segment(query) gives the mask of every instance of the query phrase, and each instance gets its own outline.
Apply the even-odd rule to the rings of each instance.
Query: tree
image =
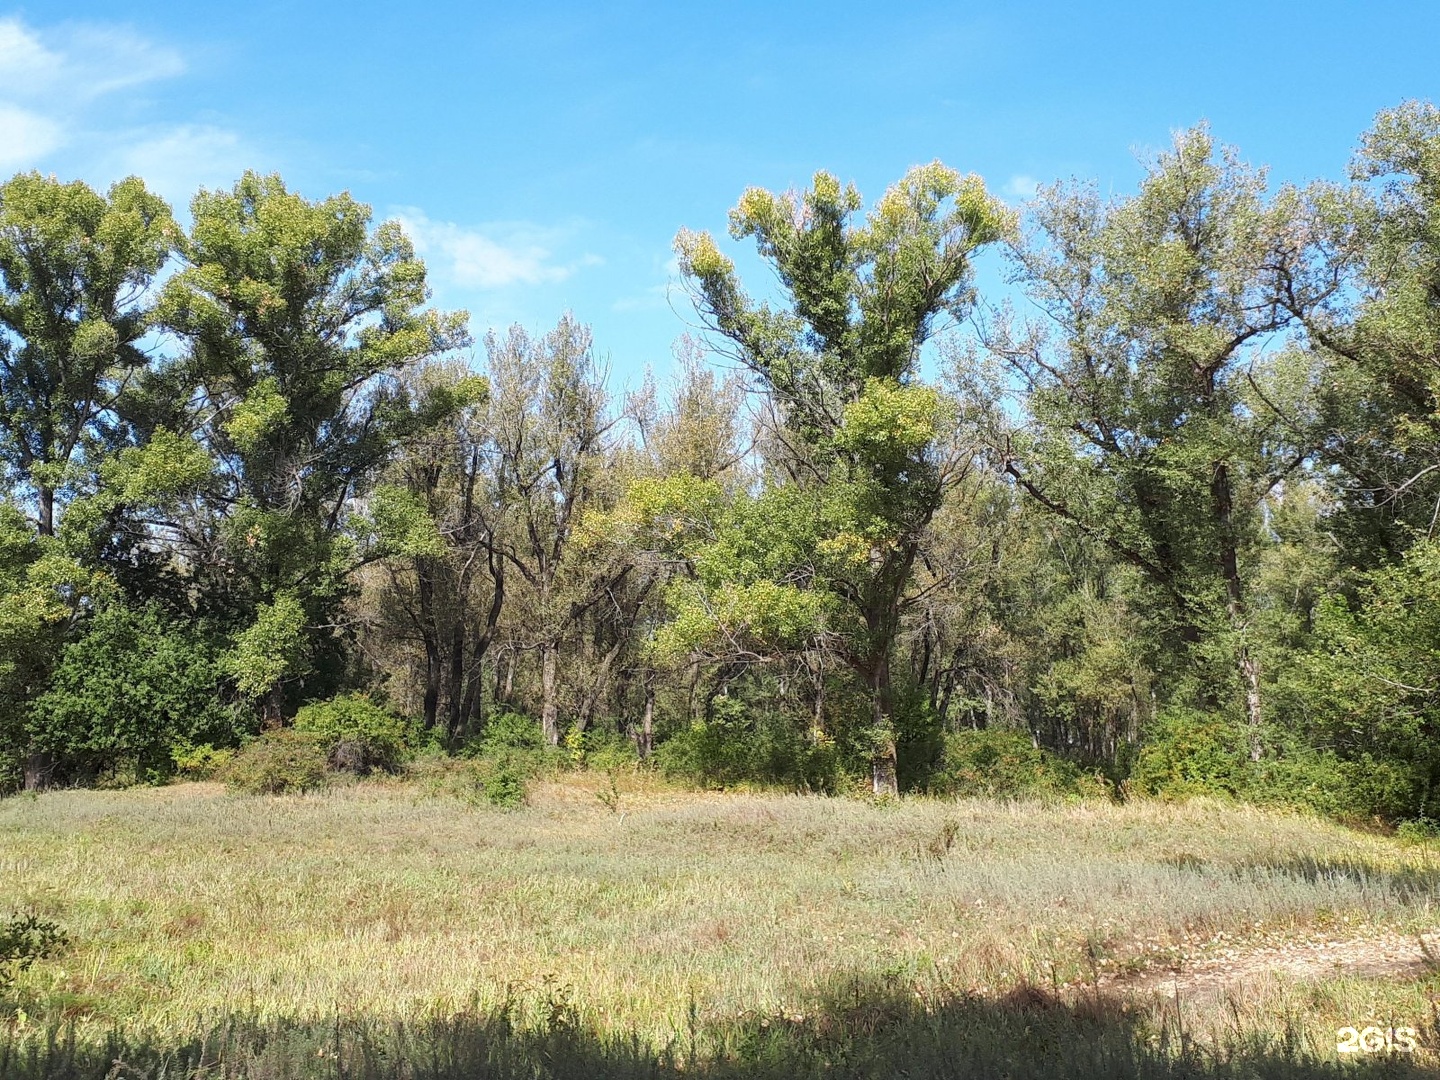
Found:
[[[414,399],[416,412],[434,418],[407,440],[370,499],[384,577],[373,582],[375,647],[387,653],[401,670],[411,662],[397,654],[418,637],[423,654],[423,673],[419,679],[423,724],[436,730],[444,704],[445,734],[453,742],[472,721],[480,706],[483,663],[496,635],[505,600],[505,565],[495,549],[494,532],[500,516],[493,511],[495,493],[488,433],[485,426],[488,383],[463,365],[435,363],[422,366],[405,378],[405,390]]]
[[[356,551],[344,532],[352,500],[367,488],[402,436],[415,429],[416,417],[395,395],[394,378],[410,366],[466,344],[465,313],[440,313],[422,306],[427,298],[424,267],[396,222],[369,229],[370,209],[343,194],[312,203],[287,189],[279,177],[248,173],[229,191],[202,191],[192,202],[193,225],[182,247],[188,266],[164,287],[159,316],[186,344],[185,356],[153,379],[152,410],[156,432],[194,441],[211,463],[199,503],[169,505],[168,515],[153,523],[183,555],[194,585],[234,619],[252,624],[236,660],[272,724],[280,720],[286,683],[302,674],[334,640],[330,630],[349,585]]]
[[[519,647],[538,652],[540,662],[540,718],[546,739],[554,746],[560,739],[558,704],[560,645],[568,629],[624,569],[594,577],[584,572],[562,576],[575,526],[601,487],[615,419],[608,414],[603,374],[596,362],[590,330],[566,314],[553,331],[537,342],[516,325],[503,337],[492,333],[486,339],[492,395],[488,425],[495,459],[497,499],[506,522],[493,530],[495,549],[528,589],[524,627],[517,627]]]
[[[0,455],[11,485],[33,501],[37,528],[42,535],[55,535],[58,519],[57,498],[78,480],[76,469],[124,442],[123,426],[114,409],[119,392],[149,360],[139,341],[151,327],[146,291],[174,248],[178,234],[168,206],[133,177],[118,183],[104,196],[79,181],[66,184],[32,173],[17,175],[0,188]]]
[[[1215,669],[1203,670],[1206,655],[1225,654],[1243,689],[1253,757],[1261,755],[1261,678],[1253,642],[1248,591],[1262,503],[1310,460],[1322,441],[1314,398],[1314,356],[1300,348],[1274,349],[1274,338],[1339,290],[1336,276],[1315,267],[1311,226],[1301,194],[1289,189],[1267,202],[1263,174],[1241,164],[1232,150],[1218,154],[1204,127],[1177,135],[1173,149],[1153,163],[1138,195],[1107,205],[1090,189],[1050,188],[1034,206],[1035,235],[1015,248],[1015,275],[1045,319],[1018,327],[1005,317],[986,328],[986,343],[1021,380],[1029,424],[1007,432],[997,444],[1005,470],[1034,500],[1141,570],[1169,612],[1168,627],[1208,708],[1223,705]]]
[[[796,488],[796,497],[771,495],[776,518],[806,527],[798,538],[812,557],[783,568],[767,557],[769,581],[749,584],[749,601],[768,595],[781,605],[770,612],[785,621],[805,611],[776,590],[799,588],[823,599],[844,660],[864,679],[870,696],[873,741],[872,782],[876,793],[894,792],[897,787],[892,657],[921,536],[958,470],[937,452],[944,411],[939,393],[917,381],[920,355],[938,316],[962,317],[970,304],[970,260],[974,250],[1003,236],[1009,217],[976,176],[963,177],[938,163],[915,168],[885,194],[861,225],[851,220],[862,205],[857,191],[820,172],[807,193],[778,195],[752,187],[729,216],[733,238],[755,237],[760,254],[775,268],[787,300],[783,311],[752,299],[742,290],[733,265],[708,234],[682,231],[675,242],[681,270],[693,284],[698,311],[715,339],[756,377],[776,408],[777,465]],[[821,522],[823,535],[804,536]]]
[[[1356,191],[1329,189],[1324,209],[1332,230],[1335,271],[1357,286],[1353,301],[1304,313],[1307,327],[1332,359],[1327,376],[1336,389],[1332,421],[1336,436],[1326,455],[1350,480],[1338,489],[1343,511],[1335,521],[1354,562],[1368,567],[1396,561],[1418,534],[1433,537],[1440,522],[1440,107],[1418,100],[1381,113],[1364,137],[1351,171],[1354,180],[1370,187]]]

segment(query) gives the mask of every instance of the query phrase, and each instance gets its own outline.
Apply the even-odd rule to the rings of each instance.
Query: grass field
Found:
[[[0,1025],[0,1072],[10,1075],[660,1076],[686,1075],[1314,1076],[1345,1066],[1396,1074],[1434,1069],[1436,976],[1287,978],[1282,971],[1252,971],[1217,993],[1156,992],[1144,973],[1319,938],[1346,940],[1435,930],[1440,863],[1431,850],[1301,817],[1211,804],[1050,805],[906,800],[890,805],[819,797],[685,793],[631,780],[611,796],[602,779],[579,776],[539,787],[520,811],[474,807],[413,784],[364,784],[306,797],[243,797],[202,783],[122,792],[66,791],[0,801],[0,911],[34,911],[60,922],[73,940],[68,952],[21,975]],[[1418,1054],[1336,1055],[1338,1028],[1414,1026]]]

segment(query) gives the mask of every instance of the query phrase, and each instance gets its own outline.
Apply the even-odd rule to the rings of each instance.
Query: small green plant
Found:
[[[528,775],[523,763],[510,757],[490,761],[491,767],[483,772],[480,778],[480,785],[486,799],[490,804],[510,810],[522,806],[526,798]]]
[[[0,993],[9,991],[17,975],[31,967],[35,961],[55,956],[69,944],[69,938],[56,923],[31,914],[26,916],[15,915],[0,926]]]
[[[249,794],[280,794],[305,792],[322,786],[326,783],[328,750],[322,739],[311,733],[292,730],[280,730],[266,733],[240,749],[216,775],[235,790]]]
[[[612,768],[607,771],[608,785],[596,791],[596,797],[612,814],[619,812],[621,801],[621,794],[618,788],[618,770]]]

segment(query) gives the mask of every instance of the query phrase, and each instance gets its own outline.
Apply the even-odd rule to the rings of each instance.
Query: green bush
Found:
[[[470,739],[462,753],[466,756],[477,756],[493,752],[499,749],[509,749],[543,751],[546,747],[543,731],[538,721],[519,713],[504,711],[490,715],[478,739]]]
[[[605,772],[635,768],[640,761],[634,742],[612,728],[592,728],[582,732],[571,732],[566,741],[572,762],[590,770]]]
[[[192,627],[172,620],[156,605],[135,609],[116,604],[94,615],[82,636],[67,646],[46,690],[30,707],[28,723],[32,745],[49,752],[56,762],[56,777],[85,781],[120,773],[146,782],[167,779],[177,770],[172,751],[175,744],[233,746],[246,731],[237,713],[219,700],[221,677],[215,644]]]
[[[284,729],[266,733],[240,749],[216,775],[235,790],[250,794],[274,794],[297,793],[313,790],[323,786],[327,779],[327,762],[329,749],[321,738],[313,733]]]
[[[674,733],[657,747],[652,760],[663,774],[708,787],[731,787],[748,784],[777,785],[801,791],[832,793],[847,787],[840,750],[833,739],[806,729],[792,716],[766,710],[749,710],[736,698],[723,697],[715,699],[711,720],[694,723]]]
[[[1098,797],[1108,795],[1109,789],[1104,780],[1086,773],[1077,765],[1048,751],[1035,747],[1029,735],[1012,729],[988,728],[978,730],[966,729],[946,736],[941,767],[930,782],[932,793],[956,796],[973,795],[995,797],[1055,796],[1060,795]]]
[[[303,706],[297,714],[294,723],[294,731],[314,736],[324,745],[331,767],[364,774],[377,769],[390,772],[396,772],[419,740],[413,724],[395,716],[360,694],[350,694]]]
[[[1227,718],[1184,708],[1171,708],[1160,711],[1147,733],[1130,776],[1131,788],[1141,794],[1178,798],[1200,795],[1239,798],[1251,790],[1253,778],[1246,734],[1240,725]]]
[[[32,914],[27,916],[14,916],[0,925],[0,992],[8,991],[17,975],[31,967],[36,960],[53,957],[68,945],[68,937],[57,924]]]
[[[195,746],[185,741],[171,747],[171,755],[177,775],[187,780],[207,780],[216,778],[234,756],[234,750],[230,748],[218,748],[208,745]]]

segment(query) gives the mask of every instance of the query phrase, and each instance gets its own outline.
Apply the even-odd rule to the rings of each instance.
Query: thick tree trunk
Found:
[[[23,773],[24,791],[31,792],[42,790],[49,786],[54,770],[54,760],[52,755],[43,751],[34,751],[26,756]]]
[[[557,687],[558,683],[558,650],[554,642],[546,642],[541,645],[541,721],[543,733],[548,745],[557,746],[560,740],[558,721]]]
[[[55,492],[53,488],[42,486],[37,491],[38,513],[38,533],[43,536],[55,536]]]

